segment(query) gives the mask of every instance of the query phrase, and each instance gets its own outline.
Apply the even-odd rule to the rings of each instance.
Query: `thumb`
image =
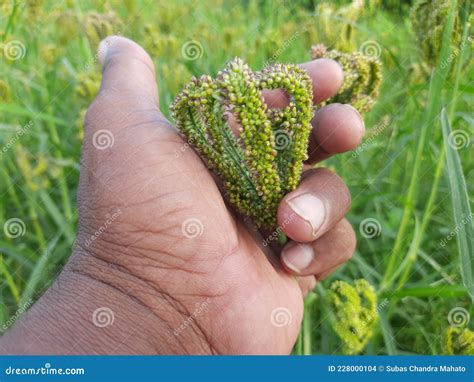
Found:
[[[102,80],[99,93],[88,109],[84,121],[84,158],[96,159],[92,164],[99,165],[103,160],[104,156],[115,155],[122,157],[132,147],[141,147],[152,135],[169,128],[169,124],[163,116],[158,107],[158,92],[156,84],[154,65],[150,57],[141,46],[126,38],[117,36],[110,36],[100,42],[97,57],[103,67]],[[161,129],[155,129],[158,123]],[[110,164],[115,165],[116,161]]]
[[[136,104],[131,106],[137,106],[150,107],[158,105],[158,92],[156,84],[154,65],[150,57],[143,48],[134,42],[126,38],[118,36],[110,36],[100,42],[98,50],[98,58],[103,67],[103,74],[100,92],[109,94],[117,92],[120,96],[124,96]]]
[[[120,131],[125,130],[131,126],[144,126],[149,123],[164,119],[158,108],[158,92],[156,84],[154,65],[150,57],[141,46],[126,38],[117,36],[109,36],[99,44],[97,56],[103,68],[102,80],[99,93],[94,101],[89,107],[85,117],[84,125],[85,131],[84,140],[86,149],[91,143],[96,148],[103,150],[112,146]],[[120,148],[118,139],[115,149]]]

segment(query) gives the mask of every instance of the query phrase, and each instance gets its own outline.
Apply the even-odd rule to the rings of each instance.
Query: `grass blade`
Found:
[[[20,300],[20,304],[25,304],[34,297],[35,292],[38,292],[38,286],[41,281],[48,277],[45,273],[48,263],[50,256],[52,252],[56,246],[61,235],[61,233],[59,233],[49,242],[48,246],[43,253],[41,257],[38,261],[27,282],[25,286]]]
[[[379,325],[381,330],[385,345],[386,349],[388,355],[397,355],[398,353],[394,336],[392,329],[387,316],[386,312],[382,311],[379,314]]]
[[[413,297],[426,298],[430,297],[445,298],[462,298],[467,296],[466,288],[462,285],[445,285],[436,287],[430,286],[425,286],[409,288],[394,291],[394,292],[387,291],[382,297],[389,298],[401,298],[409,296]]]
[[[417,149],[409,186],[406,198],[406,202],[395,243],[388,261],[381,288],[383,290],[390,289],[395,278],[393,277],[399,263],[406,241],[406,236],[411,223],[411,218],[416,207],[417,190],[421,168],[422,158],[424,153],[429,130],[433,130],[432,126],[437,120],[437,116],[441,107],[441,102],[442,92],[449,72],[451,67],[451,61],[449,57],[451,50],[451,42],[454,26],[454,20],[456,8],[456,1],[451,1],[449,14],[446,20],[438,62],[431,79],[428,98],[422,126],[419,135]]]
[[[457,151],[450,145],[449,140],[450,134],[452,133],[450,124],[444,107],[441,113],[441,122],[446,153],[446,167],[448,178],[453,210],[453,214],[457,235],[456,235],[460,260],[461,274],[463,283],[471,297],[474,301],[474,289],[473,276],[472,257],[474,254],[474,241],[473,216],[470,207],[467,188],[462,169],[460,158]]]
[[[9,287],[12,294],[16,301],[17,303],[20,299],[20,295],[16,285],[12,276],[8,270],[3,258],[3,255],[0,254],[0,274],[2,274],[3,275],[6,282]]]

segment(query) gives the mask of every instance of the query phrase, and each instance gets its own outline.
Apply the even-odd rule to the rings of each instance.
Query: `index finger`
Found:
[[[299,66],[304,69],[312,80],[313,90],[313,102],[316,104],[321,102],[333,96],[337,93],[343,82],[344,75],[341,66],[335,61],[331,59],[322,58],[301,64]],[[289,100],[286,92],[281,89],[277,89],[273,90],[265,90],[262,92],[266,103],[271,108],[282,108],[288,105]]]

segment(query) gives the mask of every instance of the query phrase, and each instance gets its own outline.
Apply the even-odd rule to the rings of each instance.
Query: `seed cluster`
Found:
[[[303,162],[307,157],[307,149],[312,117],[312,83],[306,72],[294,65],[276,64],[268,67],[259,72],[253,72],[243,60],[235,57],[214,79],[206,75],[191,81],[176,98],[171,110],[178,128],[189,142],[206,158],[208,166],[222,179],[229,200],[241,213],[252,218],[258,227],[276,228],[276,212],[279,200],[287,193],[295,189],[299,182]],[[262,89],[283,89],[289,97],[289,105],[281,109],[271,109],[265,103],[262,94]],[[238,134],[234,134],[229,124],[231,114],[238,123]]]
[[[333,103],[345,103],[350,104],[360,112],[368,112],[373,106],[377,99],[382,78],[381,73],[381,63],[377,58],[368,56],[360,52],[345,53],[335,50],[328,50],[324,44],[313,45],[311,52],[312,59],[325,58],[332,59],[338,62],[342,67],[344,74],[344,81],[338,93],[333,97],[318,106]]]
[[[447,354],[452,355],[474,355],[474,332],[470,330],[466,327],[457,327],[449,326],[447,330],[446,335],[445,350]]]
[[[377,298],[373,287],[364,279],[358,279],[352,285],[340,280],[333,282],[328,293],[329,301],[335,316],[331,323],[334,330],[343,343],[343,352],[346,354],[356,354],[362,351],[365,346],[372,335],[374,326],[378,319],[377,302]]]
[[[443,34],[446,22],[448,18],[451,2],[448,0],[417,0],[412,7],[410,16],[414,32],[425,61],[430,67],[434,67],[437,63],[441,49]],[[454,21],[454,28],[451,43],[453,47],[458,48],[460,44],[462,31],[460,25],[460,17],[456,10]],[[461,5],[464,1],[460,1]]]

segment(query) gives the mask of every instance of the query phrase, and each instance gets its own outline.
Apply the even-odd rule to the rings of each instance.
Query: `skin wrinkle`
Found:
[[[161,267],[164,269],[172,270],[174,269],[178,271],[183,271],[189,274],[201,276],[214,274],[216,272],[213,270],[208,270],[209,267],[213,258],[208,256],[206,260],[199,261],[199,259],[196,260],[196,255],[194,254],[187,258],[183,258],[180,267],[176,268],[177,266],[176,264],[172,265],[165,262],[162,262],[168,267],[164,267],[162,263]],[[197,263],[201,263],[206,265],[205,270],[199,271],[194,267],[192,265]],[[175,253],[166,251],[161,252],[167,254],[169,259],[170,258],[174,257]],[[224,259],[227,255],[222,255],[222,253],[228,253],[221,251],[216,251],[216,254],[220,253]],[[216,270],[220,265],[219,263],[216,267]],[[222,258],[221,262],[222,264],[223,260]],[[188,267],[185,267],[186,264]],[[216,259],[218,256],[216,255]]]
[[[80,266],[75,266],[75,264],[71,264],[69,271],[75,274],[90,278],[90,279],[108,286],[111,288],[115,289],[122,294],[133,300],[145,308],[151,313],[154,313],[152,308],[145,304],[143,300],[129,293],[130,289],[125,288],[107,281],[102,277],[100,278],[94,274],[97,269],[92,270],[91,267],[87,267],[84,262],[80,262]],[[112,275],[109,270],[116,270],[132,278],[131,280],[117,274],[113,275],[119,279],[125,280],[130,284],[135,283],[134,286],[141,286],[146,281],[138,278],[125,267],[115,264],[112,266],[107,262],[99,258],[95,258],[93,259],[98,260],[106,265],[109,271],[107,274]],[[158,291],[155,287],[153,293],[157,293],[162,298],[165,292]],[[106,273],[98,271],[102,276]],[[146,293],[143,288],[142,293]],[[134,288],[135,291],[140,290]],[[181,312],[177,309],[180,314]]]
[[[177,228],[178,226],[173,227],[168,227],[158,230],[152,231],[154,230],[149,230],[138,228],[135,230],[128,230],[124,232],[110,232],[110,235],[118,236],[118,239],[122,238],[123,233],[132,234],[146,234],[158,236],[167,236],[173,239],[177,239],[177,236],[171,233],[167,233],[167,231],[172,231],[172,228]],[[133,245],[133,249],[142,249],[146,250],[151,248],[144,247],[140,247],[134,244],[145,239],[142,237],[136,241]],[[115,242],[113,241],[105,241],[112,244]]]
[[[117,126],[116,115],[113,115],[109,117],[104,117],[102,110],[104,106],[100,103],[111,103],[114,105],[107,107],[117,110],[117,106],[110,99],[102,98],[107,96],[103,95],[94,100],[87,112],[84,121],[84,127],[86,134],[96,130],[94,126],[98,126],[102,129],[113,126],[112,130],[114,135],[131,129],[140,127],[147,128],[147,125],[151,125],[154,124],[154,127],[159,126],[163,129],[165,129],[167,125],[163,121],[163,117],[157,108],[156,114],[153,118],[142,120],[132,123],[128,122],[125,124]],[[124,118],[129,118],[133,113],[131,113]],[[97,118],[96,114],[100,115],[100,118]],[[99,108],[99,112],[95,110]]]
[[[160,254],[165,255],[160,257],[160,262],[158,262],[156,257],[156,253],[149,249],[144,251],[140,251],[133,247],[133,252],[128,248],[125,254],[128,256],[132,256],[132,258],[142,259],[144,257],[148,260],[150,260],[150,264],[141,264],[143,269],[146,266],[152,266],[158,264],[160,265],[156,267],[164,271],[169,270],[180,270],[184,271],[189,274],[198,275],[205,275],[209,272],[199,272],[195,270],[191,269],[184,269],[183,267],[179,268],[177,264],[166,263],[165,259],[174,257],[174,253],[161,250]],[[188,262],[184,259],[181,264]],[[152,253],[152,255],[148,257],[148,253]],[[129,253],[132,252],[133,254]]]
[[[119,130],[114,129],[114,135],[116,135],[120,133],[120,132],[124,132],[125,130],[129,130],[133,128],[147,128],[147,125],[152,125],[156,126],[156,122],[161,123],[161,117],[156,119],[156,117],[149,120],[141,121],[131,124],[127,124],[120,129],[117,129]],[[153,142],[155,138],[151,138],[149,142],[144,142],[145,144],[149,143],[153,143]],[[113,124],[113,122],[110,123]]]
[[[144,240],[142,239],[144,238],[140,237],[132,243],[127,246],[124,254],[127,255],[131,253],[130,248],[135,249],[140,249],[140,247],[135,247],[137,242]],[[108,240],[102,236],[104,236],[103,234],[98,241],[97,245],[101,245],[100,241],[104,241],[103,242],[111,245],[114,247],[120,247],[115,240]],[[162,253],[167,253],[170,257],[174,257],[174,254],[161,250]],[[143,252],[142,253],[138,253],[135,255],[147,256],[147,252]],[[154,256],[148,257],[156,262],[156,258]],[[177,239],[177,241],[181,239],[173,235],[169,235]],[[145,247],[142,249],[147,250],[152,250],[152,249]],[[121,232],[119,237],[123,237],[123,232]],[[137,231],[140,232],[145,232],[143,231]],[[132,254],[134,254],[133,252],[132,250]],[[157,232],[152,232],[155,233]]]
[[[107,334],[117,342],[120,340],[121,336],[120,337],[116,331],[107,331]],[[102,339],[99,337],[96,338],[94,335],[94,340],[100,342],[104,348],[105,350],[107,342],[107,336],[106,336]],[[88,334],[90,334],[90,332],[86,330],[86,327],[83,327],[82,333],[84,334],[80,337],[82,337],[82,342],[85,338],[89,338]],[[88,315],[84,315],[81,317],[83,322],[90,322],[90,317],[86,316]],[[107,285],[106,283],[99,280],[88,278],[94,281],[102,284]],[[85,279],[83,283],[86,288],[90,285]],[[73,273],[77,275],[78,276],[87,276],[71,271]],[[76,278],[75,282],[78,282],[78,279]],[[90,302],[94,302],[91,299]],[[81,346],[81,349],[86,350],[82,348]],[[127,296],[125,297],[129,297],[131,296]],[[79,344],[81,341],[80,339]],[[122,311],[122,309],[119,310]]]
[[[160,256],[160,263],[156,262],[158,258],[155,252],[149,257],[148,253],[153,250],[145,247],[143,251],[138,251],[136,250],[141,249],[134,244],[142,240],[138,238],[134,243],[128,246],[122,254],[128,257],[132,254],[132,258],[141,259],[146,258],[151,260],[151,265],[158,269],[167,270],[180,270],[188,274],[197,275],[199,276],[215,274],[220,264],[212,271],[205,271],[199,272],[193,268],[185,268],[176,264],[168,264],[162,260],[168,258],[172,258],[176,259],[175,253],[169,252],[165,252],[162,250],[159,252],[167,256]],[[221,264],[229,256],[233,255],[241,249],[236,247],[227,253],[229,254],[222,257]],[[194,256],[190,257],[192,258],[183,259],[182,264],[186,264],[193,260]],[[122,256],[116,256],[115,253],[111,260],[118,264],[117,261]],[[99,255],[95,255],[94,252],[88,252],[93,256],[101,260],[105,260]],[[140,268],[142,268],[148,264],[138,263]],[[116,246],[117,245],[113,240],[107,243]],[[122,265],[130,272],[132,270]],[[209,258],[205,263],[209,263]]]
[[[215,269],[214,269],[207,273],[212,275],[218,273],[219,268],[222,267],[223,263],[227,260],[227,258],[231,257],[241,251],[239,244],[238,243],[235,247],[231,248],[231,250],[222,256],[220,260],[216,265]],[[207,259],[206,262],[210,260],[208,259]]]
[[[116,232],[121,235],[125,233],[134,233],[138,232],[143,233],[150,233],[158,236],[161,235],[166,234],[166,231],[171,231],[176,228],[177,229],[179,225],[167,227],[161,230],[155,231],[151,230],[147,230],[142,227],[137,227],[137,231],[133,231],[129,230],[125,231],[123,229]],[[166,212],[165,214],[158,217],[160,219],[167,219],[168,216],[173,216],[188,209],[185,207],[178,207]],[[114,233],[112,224],[109,231],[103,233],[99,239],[100,239],[111,244],[115,244],[115,242],[108,241],[103,237],[105,233],[106,234],[113,235]],[[115,205],[109,206],[104,208],[107,212],[117,210],[124,206]],[[142,201],[135,204],[128,204],[127,208],[131,206],[137,206],[142,205],[147,203],[147,201]],[[89,235],[91,238],[104,223],[99,223],[97,229]],[[83,213],[81,216],[81,222],[83,221],[87,222],[87,215]],[[159,195],[151,199],[154,200],[158,200],[165,195]],[[90,218],[91,221],[96,222],[96,218]],[[167,235],[176,238],[173,234],[169,234]],[[116,221],[115,224],[120,224],[120,221]],[[85,225],[86,227],[89,225]]]
[[[173,305],[177,310],[176,306],[180,306],[183,310],[182,315],[185,319],[180,322],[182,322],[189,319],[189,317],[192,317],[192,313],[187,309],[187,307],[176,298],[169,294],[165,294],[164,299],[171,305]],[[205,341],[201,341],[200,344],[205,343],[210,347],[210,343],[207,340],[207,336],[205,332],[201,330],[201,327],[197,323],[197,319],[192,320],[192,325],[188,326],[193,331],[196,336]]]
[[[169,146],[173,146],[178,145],[180,150],[184,144],[184,142],[174,141],[164,141],[158,138],[160,136],[155,136],[146,141],[141,141],[134,145],[130,145],[130,141],[126,143],[130,146],[127,146],[127,154],[123,159],[123,164],[128,164],[133,159],[137,157],[137,153],[142,153],[144,148],[149,146],[153,146],[163,148]],[[153,162],[146,166],[142,167],[137,167],[137,169],[141,169],[160,165],[167,164],[171,163],[171,160],[168,159],[163,161]],[[167,150],[170,154],[176,152],[171,150]],[[144,124],[140,122],[139,126],[144,126]],[[132,125],[126,128],[131,129]],[[126,133],[129,134],[130,130]]]
[[[68,322],[74,322],[75,317],[70,315],[67,310],[61,310],[61,317],[66,319],[62,321],[58,320],[54,315],[54,312],[47,309],[43,309],[41,307],[37,308],[44,317],[42,317],[40,335],[36,337],[34,342],[29,345],[31,346],[42,337],[49,337],[57,339],[56,333],[59,326],[60,332],[67,333],[68,329]],[[52,295],[54,299],[65,302],[70,292],[66,289],[59,290],[59,284],[55,283],[48,292]],[[67,336],[61,336],[60,338],[66,349],[76,346],[73,342],[69,341]],[[32,331],[35,332],[40,328],[35,328],[37,320],[34,320],[31,324],[33,327]],[[54,322],[56,326],[52,327],[44,324],[44,322]],[[84,329],[79,326],[73,329],[84,333]],[[28,349],[25,349],[25,354],[27,354]],[[76,313],[81,314],[80,310]],[[61,306],[65,304],[58,304]],[[64,297],[64,300],[60,298]]]
[[[113,46],[107,53],[107,59],[104,63],[102,73],[106,73],[109,66],[116,65],[120,64],[120,60],[119,60],[121,52],[113,49]],[[155,77],[155,70],[154,66],[147,57],[145,58],[142,57],[145,52],[141,52],[137,55],[130,54],[127,59],[135,60],[143,64],[143,66],[149,70],[152,77]]]
[[[172,333],[174,330],[166,320],[156,314],[156,312],[145,301],[130,293],[130,289],[120,286],[120,281],[116,284],[99,278],[85,268],[83,263],[81,268],[71,267],[71,271],[82,276],[90,278],[90,279],[103,284],[118,291],[122,295],[133,300],[148,311],[168,328],[168,333]],[[147,286],[153,290],[153,293],[148,293],[144,290],[141,292],[147,294],[155,300],[157,295],[165,300],[172,309],[173,311],[178,313],[183,320],[190,316],[190,314],[186,307],[176,299],[171,296],[162,290],[157,288],[155,284],[147,281],[142,278],[138,278],[125,267],[121,267],[120,271],[125,273],[127,276],[132,277],[132,280],[124,278],[130,284],[136,283],[139,285],[145,282]],[[180,336],[174,336],[180,344],[182,349],[186,350],[186,348],[179,337]],[[205,337],[197,332],[194,333],[200,338]],[[96,260],[100,260],[108,266],[108,263],[97,257]]]
[[[179,190],[175,190],[160,194],[161,195],[154,196],[149,199],[144,200],[136,203],[131,203],[127,204],[127,207],[135,207],[140,206],[140,205],[149,203],[162,199],[166,197],[171,196],[178,194],[184,193],[187,191],[185,190],[181,190],[177,189]],[[182,209],[178,211],[184,211],[187,209],[183,208]],[[129,232],[133,232],[135,231],[131,231]]]
[[[143,240],[143,237],[140,237],[132,243],[127,246],[127,252],[135,250],[135,251],[142,250],[146,252],[137,253],[137,255],[145,255],[145,257],[147,253],[146,251],[150,252],[151,250],[153,253],[153,248],[145,247],[140,247],[135,244]],[[168,252],[168,248],[172,247],[175,244],[181,241],[181,238],[171,234],[167,236],[170,236],[176,239],[175,241],[170,243],[170,245],[166,248],[160,250],[160,252],[169,255],[169,257],[174,257],[174,253]],[[108,242],[113,245],[116,244],[113,240]],[[137,231],[141,233],[145,233],[147,231]],[[152,232],[153,235],[156,232]],[[152,258],[154,257],[149,257]]]
[[[162,293],[162,297],[170,304],[174,307],[174,309],[180,313],[187,319],[192,316],[192,315],[185,305],[171,295],[166,293]],[[205,343],[209,346],[209,351],[214,352],[210,343],[207,339],[207,334],[204,332],[199,324],[197,318],[192,322],[197,326],[197,330],[193,325],[189,326],[198,338],[203,338]],[[147,280],[142,277],[142,280],[148,281],[148,285],[153,288],[153,281]],[[203,298],[203,295],[192,295],[199,297]],[[206,298],[215,297],[217,296],[205,296]],[[181,294],[185,296],[187,294]],[[206,351],[205,354],[209,354]],[[202,341],[200,344],[202,345]]]
[[[188,296],[213,297],[224,296],[225,294],[225,292],[224,291],[221,295],[214,293],[212,295],[204,294],[182,294],[180,295]],[[231,251],[231,253],[229,253],[229,255],[223,257],[222,262],[228,256],[232,256],[234,252],[235,251]],[[207,274],[205,273],[200,273],[191,270],[192,275],[193,274],[199,274],[197,275]],[[191,272],[190,271],[182,269],[184,271],[187,273]],[[152,279],[148,282],[153,283]],[[192,258],[190,259],[188,259],[188,261],[192,260]],[[171,256],[172,254],[170,253],[169,255]],[[176,267],[173,268],[176,270]],[[217,272],[217,269],[214,271]]]
[[[121,119],[128,118],[132,115],[135,108],[127,108],[125,112],[119,107],[116,104],[120,106],[122,102],[128,102],[129,105],[146,105],[148,109],[154,110],[157,103],[153,93],[148,93],[146,89],[140,89],[137,93],[137,90],[131,87],[125,87],[127,81],[118,81],[112,85],[110,83],[107,88],[99,90],[97,97],[105,98],[109,105],[110,108],[114,108],[123,117]]]

